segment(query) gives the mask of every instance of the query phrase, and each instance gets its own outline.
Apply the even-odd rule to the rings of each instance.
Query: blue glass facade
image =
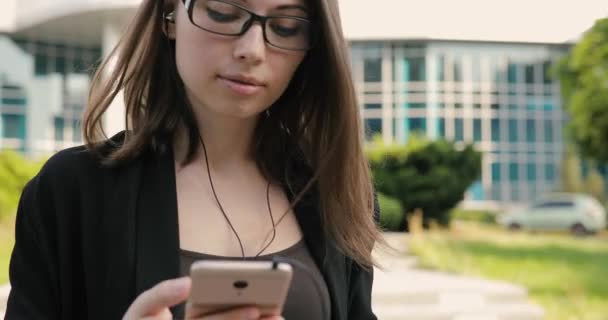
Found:
[[[419,41],[371,42],[351,42],[353,75],[358,88],[363,88],[361,103],[367,111],[365,117],[369,119],[388,117],[385,124],[390,124],[390,130],[385,133],[375,121],[376,134],[382,136],[385,143],[404,143],[413,132],[420,132],[433,139],[442,138],[461,143],[473,143],[482,154],[482,178],[472,186],[468,195],[469,200],[504,202],[529,201],[542,194],[556,189],[563,150],[562,132],[566,119],[560,103],[559,85],[550,75],[551,64],[561,57],[568,49],[557,45],[466,42]]]

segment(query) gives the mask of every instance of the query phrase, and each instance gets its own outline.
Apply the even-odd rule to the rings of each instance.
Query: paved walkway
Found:
[[[386,238],[390,245],[399,251],[397,255],[376,254],[384,269],[375,271],[375,277],[373,291],[373,307],[380,320],[508,320],[541,320],[545,316],[542,308],[529,302],[526,289],[512,284],[496,281],[491,281],[441,272],[425,270],[416,268],[417,259],[407,255],[407,234],[387,233]]]
[[[380,320],[541,320],[544,316],[543,310],[539,307],[528,302],[527,293],[524,288],[507,283],[494,281],[490,281],[440,272],[416,269],[417,259],[407,255],[407,234],[387,233],[386,237],[390,244],[399,252],[395,255],[376,254],[384,269],[375,271],[375,278],[373,290],[373,307]],[[4,310],[10,286],[1,286],[0,291],[0,319],[4,319]]]

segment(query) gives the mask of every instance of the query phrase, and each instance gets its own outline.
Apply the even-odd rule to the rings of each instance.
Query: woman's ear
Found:
[[[174,40],[175,38],[175,12],[173,11],[168,11],[163,14],[163,33],[170,39]]]

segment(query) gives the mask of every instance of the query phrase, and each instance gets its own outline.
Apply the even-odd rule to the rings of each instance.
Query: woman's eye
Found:
[[[285,26],[277,24],[271,24],[271,28],[274,33],[282,37],[289,37],[298,35],[300,33],[300,29],[298,26],[292,27]]]
[[[225,13],[221,12],[208,8],[207,9],[207,13],[208,17],[217,22],[232,22],[239,19],[240,17],[238,13],[237,14],[233,13]]]

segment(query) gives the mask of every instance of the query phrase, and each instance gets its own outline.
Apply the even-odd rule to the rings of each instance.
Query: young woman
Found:
[[[182,316],[190,288],[189,264],[198,259],[264,259],[278,254],[301,262],[323,285],[319,293],[302,272],[296,269],[283,314],[286,319],[376,319],[371,309],[372,247],[382,239],[374,221],[375,203],[367,163],[362,150],[362,132],[336,0],[143,0],[137,16],[112,55],[116,65],[103,64],[95,77],[83,126],[86,146],[65,150],[53,156],[23,192],[17,215],[16,240],[10,267],[11,292],[7,308],[7,319],[165,319]],[[102,116],[119,91],[124,90],[127,130],[107,140],[102,129]],[[245,307],[201,319],[260,319],[259,310]]]

